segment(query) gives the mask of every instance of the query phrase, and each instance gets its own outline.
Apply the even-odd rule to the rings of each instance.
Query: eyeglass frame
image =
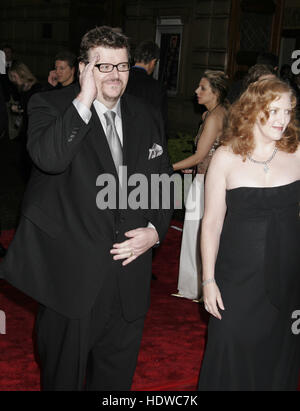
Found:
[[[99,71],[99,72],[104,73],[109,73],[113,71],[116,66],[118,72],[126,72],[130,70],[130,63],[128,62],[121,62],[117,64],[107,63],[103,63],[95,64],[94,67],[97,67]],[[100,68],[101,65],[108,65],[112,67],[110,71],[101,71]],[[124,70],[119,70],[118,66],[123,64],[127,64],[128,65],[128,69]]]

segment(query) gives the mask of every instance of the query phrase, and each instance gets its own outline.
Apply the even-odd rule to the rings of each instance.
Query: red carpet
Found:
[[[181,232],[170,228],[165,241],[156,253],[153,264],[153,273],[159,278],[152,281],[152,303],[145,324],[143,338],[132,390],[139,391],[188,391],[195,390],[202,359],[205,340],[207,316],[201,305],[185,299],[170,297],[171,293],[176,291],[181,236]],[[37,306],[35,302],[5,282],[0,280],[0,309],[6,313],[6,335],[0,335],[0,390],[32,391],[40,389],[39,378],[39,369],[35,359],[33,347],[33,334],[34,316]],[[2,233],[1,241],[7,247],[13,236],[13,230]],[[172,222],[179,227],[179,222]]]

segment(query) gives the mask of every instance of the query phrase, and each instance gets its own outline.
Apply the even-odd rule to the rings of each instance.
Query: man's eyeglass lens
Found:
[[[116,65],[103,63],[99,64],[96,64],[95,67],[97,67],[100,72],[107,73],[113,71],[114,67],[116,67],[119,72],[122,72],[129,71],[130,67],[128,62],[124,62]]]

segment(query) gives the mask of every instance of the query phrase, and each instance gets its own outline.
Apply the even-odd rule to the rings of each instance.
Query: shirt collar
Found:
[[[93,103],[96,110],[99,114],[103,115],[108,111],[110,110],[104,104],[99,101],[100,100],[95,99]],[[115,112],[117,116],[121,118],[121,113],[120,100],[119,98],[116,104],[111,110]]]
[[[147,71],[144,67],[137,65],[135,65],[131,68],[137,68],[143,70],[147,73]]]

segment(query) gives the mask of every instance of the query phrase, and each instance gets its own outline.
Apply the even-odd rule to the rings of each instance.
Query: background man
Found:
[[[144,41],[139,44],[135,50],[134,55],[135,64],[130,71],[128,84],[126,89],[126,93],[146,99],[149,102],[155,107],[160,110],[162,115],[165,126],[165,130],[167,130],[167,114],[168,110],[167,95],[166,91],[160,82],[152,77],[156,65],[159,59],[160,51],[159,47],[153,41]]]
[[[50,71],[48,78],[48,83],[53,87],[58,88],[67,86],[71,84],[76,81],[76,71],[77,59],[75,55],[69,51],[62,51],[55,56],[55,69]]]
[[[128,177],[137,173],[144,175],[149,183],[153,174],[172,173],[165,144],[164,129],[160,114],[151,106],[129,95],[123,95],[128,80],[129,62],[127,37],[105,26],[89,30],[82,39],[80,53],[80,89],[77,84],[54,91],[37,94],[32,97],[29,109],[29,137],[28,148],[35,166],[23,203],[23,216],[13,242],[8,251],[2,268],[7,280],[34,298],[42,304],[37,317],[36,329],[41,364],[43,389],[52,390],[81,390],[86,377],[86,388],[90,390],[129,390],[136,364],[145,316],[149,306],[152,252],[152,247],[164,238],[173,211],[160,207],[156,209],[109,208],[101,209],[95,205],[100,188],[96,184],[100,176],[112,175],[118,181],[119,165],[127,166]],[[134,187],[128,187],[128,197],[133,191]]]

